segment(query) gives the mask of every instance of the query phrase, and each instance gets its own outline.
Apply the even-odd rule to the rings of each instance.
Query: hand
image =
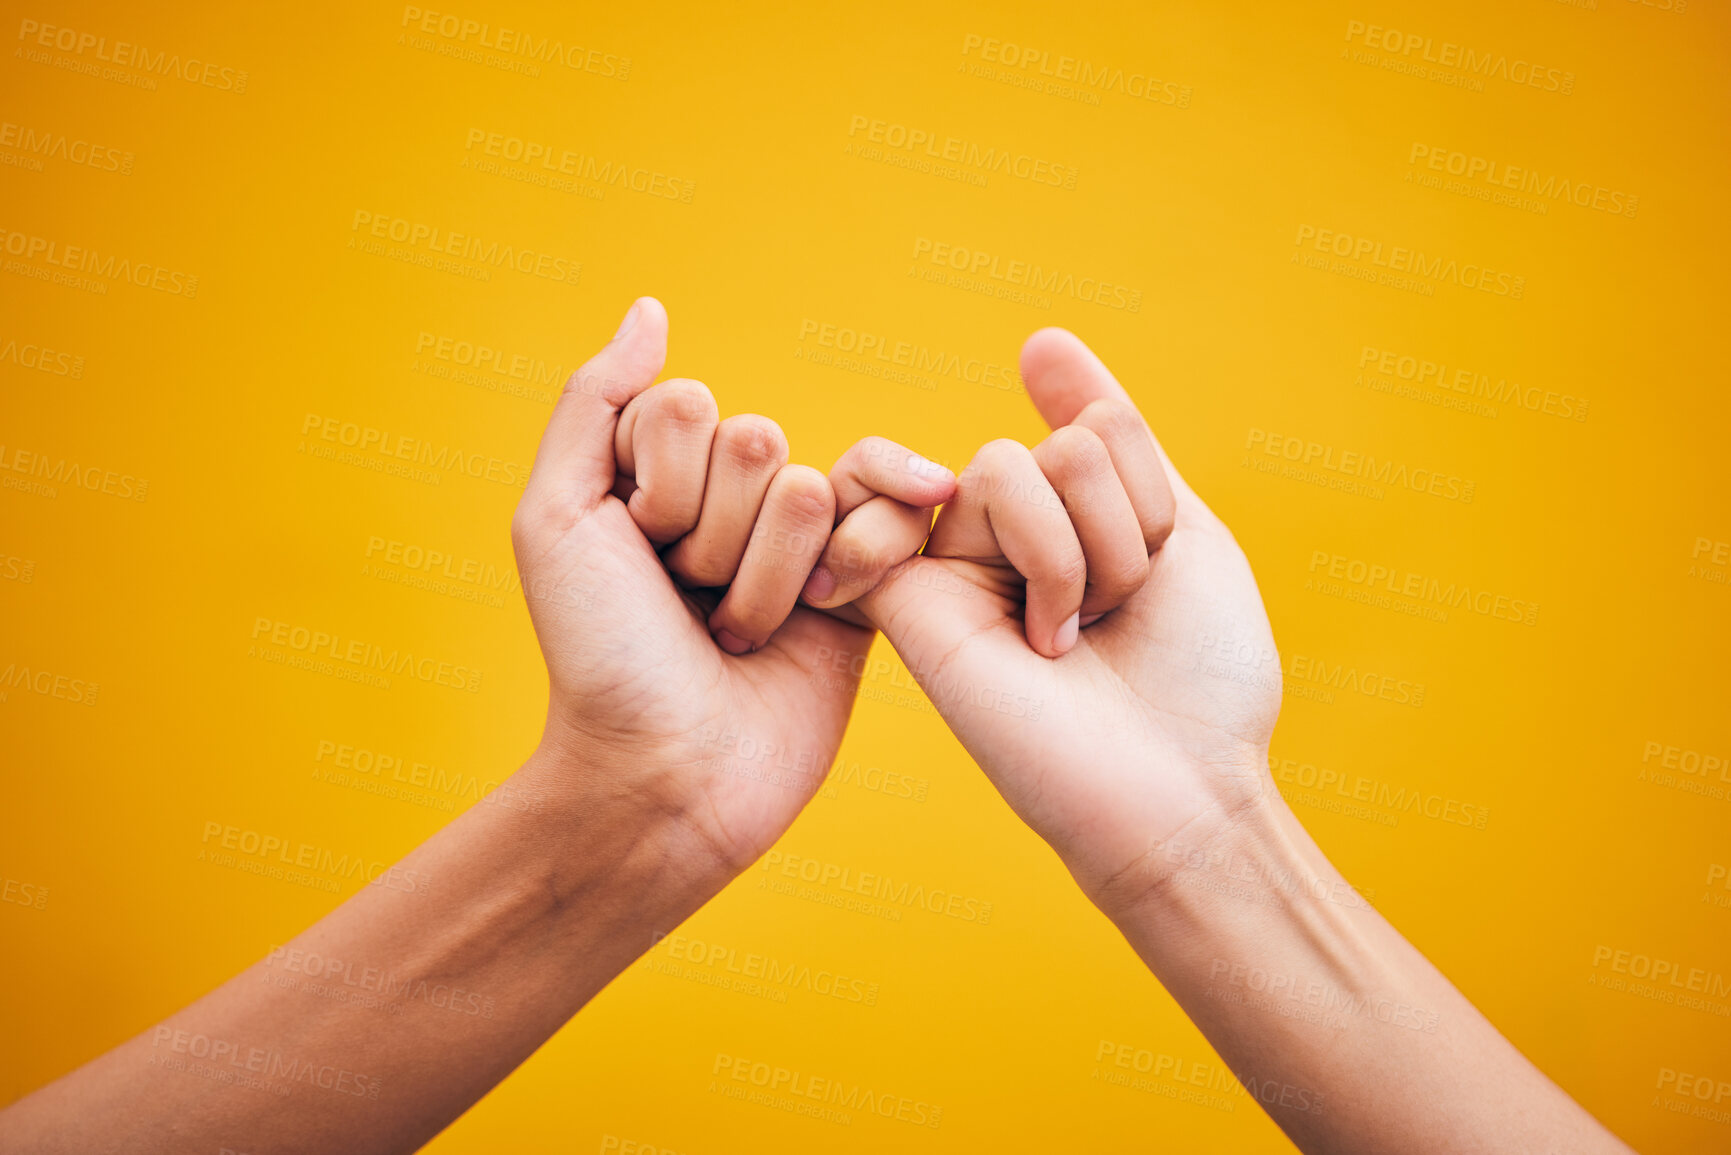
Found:
[[[1102,906],[1134,903],[1164,880],[1162,848],[1198,849],[1271,791],[1266,756],[1280,702],[1280,665],[1250,566],[1226,527],[1179,477],[1124,390],[1095,355],[1067,330],[1045,329],[1028,338],[1020,361],[1029,395],[1055,432],[1032,451],[1010,440],[986,444],[961,475],[956,499],[941,512],[924,554],[897,567],[858,604],[891,641],[946,721],[1018,814],[1055,848],[1089,896]]]
[[[871,630],[797,603],[821,557],[845,574],[851,590],[919,549],[934,507],[951,496],[956,480],[945,470],[896,467],[917,457],[874,438],[844,455],[831,480],[809,467],[787,464],[787,441],[773,421],[749,415],[720,421],[713,396],[696,381],[675,380],[650,388],[665,362],[667,319],[659,301],[644,297],[634,304],[611,343],[574,375],[555,407],[512,526],[519,571],[551,680],[549,715],[539,758],[610,814],[623,804],[634,821],[671,822],[686,847],[711,856],[731,876],[772,845],[821,783],[840,743],[858,680],[831,672],[869,649]]]

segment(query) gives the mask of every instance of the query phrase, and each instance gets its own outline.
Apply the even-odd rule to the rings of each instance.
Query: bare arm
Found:
[[[54,1152],[233,1150],[411,1151],[423,1144],[513,1070],[662,932],[680,923],[728,880],[711,855],[692,852],[689,837],[675,826],[646,825],[633,804],[584,796],[571,782],[605,768],[564,766],[556,753],[539,752],[491,801],[473,808],[305,933],[197,1002],[0,1114],[0,1148]]]
[[[1181,838],[1153,849],[1137,886],[1128,880],[1099,901],[1108,915],[1272,1118],[1306,1152],[1628,1152],[1625,1146],[1524,1057],[1439,971],[1340,877],[1270,784],[1263,802],[1251,805],[1208,842],[1186,847]],[[1117,1053],[1099,1057],[1102,1064],[1130,1065],[1135,1057]]]
[[[534,756],[509,782],[297,939],[185,1010],[0,1113],[0,1148],[9,1151],[166,1152],[237,1150],[408,1151],[420,1146],[507,1075],[611,979],[769,848],[819,787],[840,743],[858,683],[851,670],[870,648],[871,630],[795,603],[821,561],[834,587],[864,589],[923,542],[933,508],[953,493],[954,477],[882,439],[866,439],[830,475],[787,463],[786,437],[765,417],[718,418],[714,397],[697,381],[653,383],[663,367],[668,323],[660,303],[641,298],[610,343],[568,382],[549,424],[512,528],[518,563],[552,687],[546,732]],[[729,753],[735,749],[791,751],[802,768],[771,781]]]
[[[1074,334],[1043,329],[1022,350],[1023,380],[1054,433],[1032,450],[1008,441],[987,444],[962,474],[956,499],[941,512],[928,546],[859,603],[890,639],[953,730],[1016,811],[1046,839],[1276,1121],[1307,1152],[1619,1152],[1627,1149],[1531,1064],[1414,948],[1345,884],[1288,810],[1268,772],[1268,752],[1281,697],[1280,662],[1251,569],[1230,532],[1178,475],[1122,387]],[[1098,1061],[1132,1070],[1138,1057],[1105,1046]],[[1040,707],[996,712],[1001,700]]]

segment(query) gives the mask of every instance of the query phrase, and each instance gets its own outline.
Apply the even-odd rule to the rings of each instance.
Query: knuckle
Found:
[[[533,498],[527,496],[520,501],[513,514],[511,529],[514,544],[520,546],[532,543],[538,539],[567,532],[583,519],[584,511],[578,501],[559,490],[553,493]]]
[[[1048,583],[1063,589],[1081,588],[1085,585],[1088,573],[1087,562],[1080,549],[1076,548],[1049,558],[1041,575]]]
[[[1088,570],[1088,578],[1093,588],[1103,595],[1118,597],[1127,596],[1139,590],[1150,574],[1150,564],[1147,554],[1139,550],[1132,550],[1122,556],[1113,558],[1102,568]]]
[[[1093,477],[1110,468],[1110,457],[1104,442],[1096,432],[1083,426],[1071,424],[1054,431],[1042,444],[1040,456],[1048,474],[1055,474],[1061,477]]]
[[[647,537],[660,545],[675,541],[694,528],[698,519],[698,509],[678,495],[641,487],[633,495],[627,506],[637,524]]]
[[[688,379],[673,379],[654,387],[650,392],[650,405],[658,418],[671,423],[691,426],[716,424],[719,419],[718,405],[708,387],[697,381]]]
[[[667,565],[670,570],[693,586],[708,588],[719,587],[731,580],[735,568],[713,543],[699,542],[689,537],[680,541],[667,555]]]
[[[789,452],[787,440],[780,426],[772,420],[760,415],[749,414],[730,417],[723,421],[717,431],[717,442],[729,457],[753,472],[786,464]]]
[[[772,485],[777,505],[789,515],[803,523],[820,523],[827,526],[833,517],[834,507],[834,494],[826,477],[815,469],[802,465],[786,465],[779,470]]]
[[[779,607],[766,600],[762,595],[742,594],[736,588],[729,593],[727,610],[723,616],[724,628],[737,635],[752,641],[760,641],[767,638],[782,623],[783,613]]]
[[[1020,442],[1001,438],[983,444],[966,467],[958,483],[958,491],[980,497],[990,497],[1015,488],[1012,480],[1027,472],[1029,466],[1033,466],[1033,472],[1038,473],[1031,450]]]
[[[1142,433],[1143,420],[1138,410],[1131,404],[1119,398],[1100,398],[1091,402],[1080,411],[1075,422],[1093,430],[1103,437],[1114,438]]]
[[[1020,442],[1009,438],[997,438],[982,445],[970,464],[970,469],[977,467],[986,472],[996,472],[1017,467],[1031,459],[1031,451]]]

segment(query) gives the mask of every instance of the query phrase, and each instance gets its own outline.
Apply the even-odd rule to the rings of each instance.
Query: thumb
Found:
[[[1060,327],[1048,327],[1035,332],[1025,341],[1020,358],[1020,371],[1029,396],[1051,429],[1057,429],[1072,423],[1085,407],[1096,400],[1111,399],[1134,405],[1127,392],[1097,355],[1074,333]]]
[[[1079,421],[1102,433],[1098,409],[1084,414],[1096,401],[1116,402],[1133,411],[1154,450],[1160,467],[1153,475],[1162,476],[1180,505],[1203,511],[1206,506],[1182,478],[1134,400],[1095,352],[1073,333],[1057,326],[1037,330],[1024,343],[1020,358],[1020,370],[1028,395],[1050,428],[1057,429]],[[1114,463],[1122,470],[1127,466],[1135,467],[1135,461],[1120,462],[1114,453]]]
[[[621,410],[638,394],[650,386],[664,368],[669,324],[664,307],[655,298],[646,296],[635,300],[610,342],[571,376],[559,397],[539,445],[527,489],[543,495],[562,490],[585,512],[611,492],[615,477],[614,434]]]

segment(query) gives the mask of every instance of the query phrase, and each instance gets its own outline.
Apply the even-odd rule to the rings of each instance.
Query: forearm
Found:
[[[1522,1056],[1437,970],[1341,878],[1270,786],[1263,803],[1206,845],[1185,846],[1179,838],[1150,854],[1146,887],[1135,902],[1109,911],[1127,938],[1274,1120],[1306,1152],[1627,1152],[1626,1148]]]
[[[578,787],[567,771],[539,752],[491,801],[476,806],[313,927],[206,997],[0,1114],[0,1148],[23,1151],[341,1150],[345,1152],[414,1150],[469,1107],[528,1056],[625,966],[726,883],[708,856],[688,850],[673,823],[650,827],[633,801]]]

